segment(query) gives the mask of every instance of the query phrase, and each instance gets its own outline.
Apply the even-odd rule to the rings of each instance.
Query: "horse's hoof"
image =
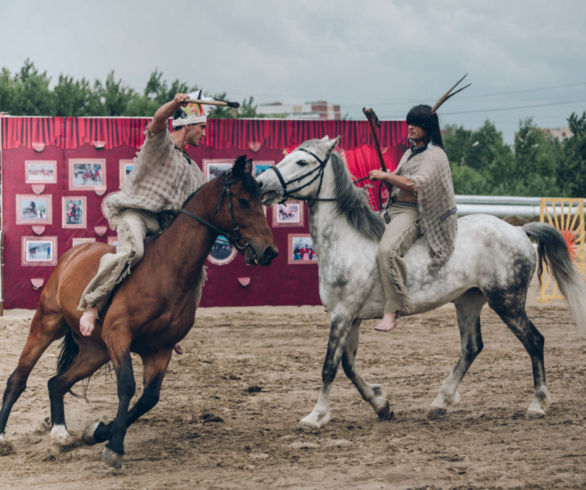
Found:
[[[388,421],[394,419],[394,412],[390,409],[390,405],[388,401],[387,401],[383,409],[378,412],[378,416],[381,421],[384,420]]]
[[[306,430],[314,430],[319,429],[330,421],[331,415],[329,409],[324,415],[316,416],[312,413],[300,420],[299,425],[300,428]]]
[[[105,446],[102,452],[102,458],[105,463],[114,468],[119,469],[122,467],[122,455],[119,454]]]
[[[54,443],[61,445],[66,445],[71,444],[73,440],[71,436],[64,425],[54,425],[51,430],[50,436]]]
[[[100,442],[95,439],[94,435],[100,423],[99,421],[85,428],[82,435],[82,439],[85,444],[89,445],[93,445]]]
[[[535,408],[531,408],[531,406],[527,411],[526,416],[527,418],[532,419],[540,419],[545,417],[545,411],[539,407]]]
[[[428,419],[433,420],[437,420],[442,418],[446,415],[447,411],[445,408],[439,407],[433,407],[429,410],[428,415]]]

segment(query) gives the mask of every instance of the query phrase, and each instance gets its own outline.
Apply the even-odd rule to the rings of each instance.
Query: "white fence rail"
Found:
[[[463,195],[456,195],[457,212],[458,216],[463,216],[471,214],[486,214],[502,217],[514,215],[529,219],[540,215],[540,197],[489,196]],[[586,198],[584,201],[586,207]]]

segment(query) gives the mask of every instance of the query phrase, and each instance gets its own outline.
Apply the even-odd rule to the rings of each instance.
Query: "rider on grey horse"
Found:
[[[380,180],[392,187],[387,205],[390,221],[379,244],[377,259],[385,301],[382,319],[374,329],[387,332],[396,326],[398,314],[411,312],[413,308],[405,287],[406,269],[402,257],[418,237],[423,233],[429,246],[431,256],[430,271],[436,270],[448,260],[454,248],[457,226],[457,220],[453,185],[448,158],[443,148],[437,114],[427,105],[419,105],[412,108],[407,115],[408,133],[413,146],[405,152],[395,172],[391,173],[376,169],[369,173],[370,180]]]

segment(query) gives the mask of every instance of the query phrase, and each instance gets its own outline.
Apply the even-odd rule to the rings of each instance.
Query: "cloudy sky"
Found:
[[[143,90],[150,73],[157,68],[169,82],[175,79],[192,83],[214,93],[225,92],[236,101],[252,95],[257,103],[279,101],[290,104],[322,99],[341,105],[342,113],[362,120],[361,107],[372,106],[381,119],[403,119],[410,107],[418,103],[432,103],[465,72],[473,86],[444,105],[440,111],[441,124],[456,124],[476,130],[489,118],[510,143],[521,119],[532,117],[535,123],[546,128],[565,126],[568,115],[586,111],[586,3],[582,0],[428,0],[360,0],[227,0],[168,2],[148,0],[74,0],[22,0],[0,2],[0,66],[16,73],[27,57],[55,80],[59,74],[104,80],[109,70],[135,90]]]

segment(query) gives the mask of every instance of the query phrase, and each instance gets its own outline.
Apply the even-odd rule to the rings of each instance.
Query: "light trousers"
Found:
[[[95,306],[100,312],[106,305],[113,289],[119,283],[129,274],[131,270],[142,258],[144,254],[144,240],[148,233],[157,233],[161,230],[159,222],[154,214],[134,209],[127,209],[121,212],[120,217],[117,221],[118,243],[115,253],[109,253],[102,256],[97,273],[89,283],[83,293],[78,308],[82,310]]]
[[[409,312],[412,308],[405,285],[406,267],[402,257],[421,233],[418,219],[419,215],[417,207],[405,205],[400,203],[393,203],[388,210],[390,222],[387,226],[379,244],[377,259],[385,301],[384,308],[384,314],[398,311]]]

